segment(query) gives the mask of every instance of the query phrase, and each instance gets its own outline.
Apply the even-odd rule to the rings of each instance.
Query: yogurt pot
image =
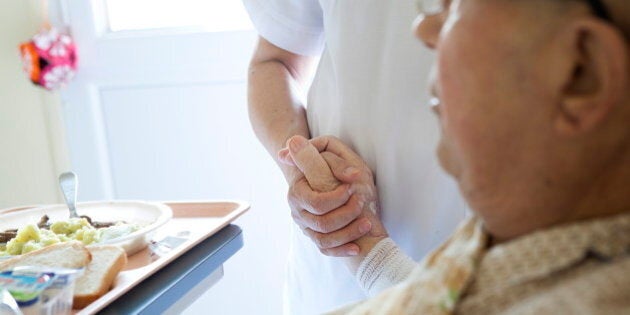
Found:
[[[12,270],[0,273],[0,289],[8,291],[15,300],[20,311],[13,314],[34,315],[58,315],[71,314],[73,298],[74,286],[76,281],[83,271],[79,269],[47,268],[28,267],[19,267]],[[11,301],[5,302],[3,299],[1,308],[2,307],[11,309]]]

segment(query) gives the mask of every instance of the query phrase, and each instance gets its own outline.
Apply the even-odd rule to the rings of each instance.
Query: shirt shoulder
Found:
[[[628,314],[630,310],[630,256],[608,262],[594,262],[581,267],[570,273],[565,277],[559,276],[551,276],[558,282],[547,290],[541,287],[539,293],[530,298],[531,303],[524,303],[514,308],[515,313],[528,314],[552,312],[562,310],[568,313],[578,314]]]
[[[630,314],[630,255],[609,261],[603,261],[596,258],[591,258],[578,266],[554,273],[546,277],[530,281],[513,286],[508,285],[498,288],[487,290],[465,297],[457,313],[464,314],[510,314],[515,315],[554,314]]]
[[[615,259],[611,261],[603,261],[594,263],[595,267],[591,269],[587,267],[583,273],[578,273],[573,281],[567,281],[563,284],[559,284],[555,291],[560,292],[564,292],[564,298],[567,302],[572,304],[575,310],[582,313],[601,314],[630,314],[630,254],[624,257]]]
[[[630,311],[630,232],[630,213],[625,213],[620,215],[578,222],[537,232],[505,244],[496,246],[487,253],[482,262],[475,278],[469,287],[459,307],[459,312],[467,314],[494,314],[498,313],[519,314],[618,314]]]
[[[288,51],[298,54],[311,56],[320,54],[324,45],[324,19],[322,9],[318,0],[243,0],[243,3],[252,21],[260,36],[277,46]]]

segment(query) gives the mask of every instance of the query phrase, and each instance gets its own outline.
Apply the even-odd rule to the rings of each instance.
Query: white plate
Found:
[[[138,224],[143,227],[131,234],[94,245],[111,244],[118,245],[125,249],[129,256],[146,247],[157,228],[163,225],[172,218],[172,210],[164,204],[138,201],[102,201],[98,202],[77,203],[77,214],[82,215],[87,215],[94,221],[108,222],[115,221],[123,221],[127,223]],[[69,219],[69,213],[66,205],[55,205],[15,211],[0,212],[0,231],[19,228],[27,224],[37,224],[43,215],[49,215],[50,223]]]

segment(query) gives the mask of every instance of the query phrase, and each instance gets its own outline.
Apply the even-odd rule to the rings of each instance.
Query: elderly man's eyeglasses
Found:
[[[416,0],[419,11],[426,16],[434,15],[442,13],[446,8],[448,0]],[[588,4],[595,15],[603,19],[608,21],[612,21],[610,14],[602,0],[585,0]]]

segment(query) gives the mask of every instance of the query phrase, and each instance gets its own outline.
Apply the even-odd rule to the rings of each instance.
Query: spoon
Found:
[[[67,205],[70,213],[70,218],[78,218],[79,216],[76,211],[76,201],[78,182],[77,175],[73,172],[65,172],[60,175],[59,179],[59,183],[65,199]]]

